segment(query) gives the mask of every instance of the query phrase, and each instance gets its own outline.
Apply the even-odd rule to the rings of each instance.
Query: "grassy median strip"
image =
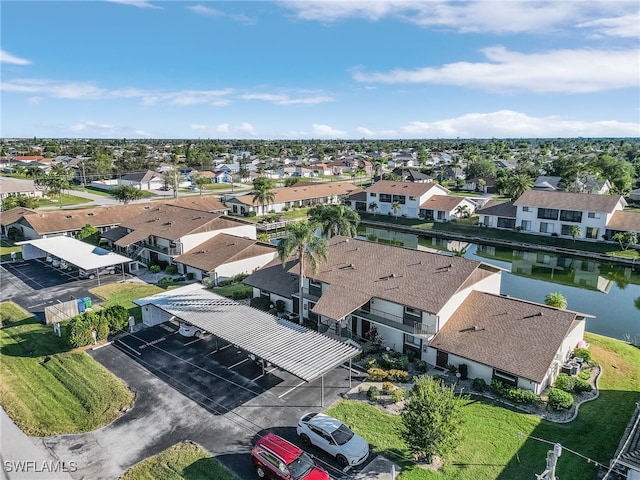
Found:
[[[11,302],[0,303],[3,327],[0,331],[0,403],[20,428],[29,435],[42,436],[90,431],[110,423],[121,415],[133,402],[133,395],[123,383],[85,353],[70,352],[66,340],[55,335],[51,326],[40,324],[37,318]]]
[[[224,467],[205,450],[198,445],[188,442],[184,442],[175,445],[162,452],[135,465],[122,475],[121,480],[155,480],[159,479],[168,480],[203,480],[207,479],[226,480],[237,480],[239,479]]]
[[[613,455],[640,396],[640,349],[616,340],[587,333],[584,338],[591,343],[592,356],[605,368],[600,383],[600,398],[581,405],[578,417],[568,424],[558,424],[542,420],[538,417],[521,413],[478,397],[464,401],[463,416],[463,436],[458,448],[446,461],[441,473],[431,472],[417,466],[409,459],[410,454],[396,431],[401,418],[382,411],[377,407],[350,400],[340,401],[328,410],[329,414],[342,420],[370,442],[373,449],[402,466],[403,471],[398,480],[449,479],[467,480],[533,478],[545,469],[546,452],[552,446],[531,437],[541,438],[564,446],[565,450],[559,460],[557,472],[559,478],[585,479],[595,478],[597,469],[594,464],[566,450],[570,449],[605,465]]]

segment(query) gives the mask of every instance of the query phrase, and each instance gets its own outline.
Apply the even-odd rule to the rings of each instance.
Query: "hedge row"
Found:
[[[387,371],[379,368],[373,368],[367,369],[368,377],[368,381],[378,381],[403,382],[407,382],[409,378],[409,374],[408,371],[393,369]]]
[[[126,330],[128,327],[129,312],[126,308],[120,305],[113,305],[97,312],[93,311],[87,311],[71,319],[66,328],[66,338],[70,345],[77,348],[91,344],[94,340],[92,332],[96,331],[96,340],[104,340],[112,333]]]

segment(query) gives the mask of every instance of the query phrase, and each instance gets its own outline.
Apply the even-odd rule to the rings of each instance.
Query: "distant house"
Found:
[[[178,267],[179,272],[187,275],[191,274],[197,281],[208,277],[214,285],[218,285],[219,282],[241,274],[249,274],[269,263],[278,256],[275,245],[259,242],[254,239],[221,233],[200,244],[188,252],[174,258],[174,262]]]
[[[556,191],[561,189],[559,185],[562,179],[561,177],[557,176],[546,176],[542,175],[537,177],[532,186],[532,190]]]
[[[338,203],[346,196],[361,188],[347,182],[333,182],[315,183],[305,182],[296,184],[290,187],[276,188],[272,190],[274,197],[274,201],[264,206],[254,202],[252,193],[230,198],[225,202],[232,214],[241,215],[251,212],[262,215],[272,211],[276,213],[292,208],[307,207],[319,204],[331,204]]]
[[[473,214],[477,208],[477,204],[468,198],[458,196],[438,195],[434,195],[420,206],[420,217],[428,221],[436,221],[441,222],[450,221],[456,218],[462,218],[467,217]]]
[[[164,186],[165,182],[164,176],[158,173],[151,171],[144,172],[137,172],[124,175],[118,179],[118,185],[129,185],[141,190],[156,190],[160,189]]]
[[[432,177],[417,170],[400,168],[395,168],[391,173],[398,176],[403,181],[419,183],[430,183],[434,180]]]
[[[30,197],[35,197],[39,198],[43,196],[43,192],[42,189],[36,186],[34,180],[16,179],[16,178],[0,176],[0,201],[12,195],[24,195]]]
[[[513,205],[513,201],[502,201],[490,200],[481,208],[476,211],[476,213],[479,217],[479,224],[488,227],[507,229],[516,229],[516,217],[517,207]]]
[[[466,180],[466,183],[460,188],[463,190],[472,192],[493,193],[495,192],[495,187],[496,179],[491,177],[476,177],[471,179]]]
[[[629,199],[633,201],[640,202],[640,188],[633,190],[629,193]]]

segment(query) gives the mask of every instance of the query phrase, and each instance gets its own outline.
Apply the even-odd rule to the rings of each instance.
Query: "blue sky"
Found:
[[[546,2],[413,0],[407,1],[184,1],[123,0],[113,1],[1,1],[1,137],[77,138],[346,139],[566,137],[640,137],[640,6],[639,2],[558,0]]]

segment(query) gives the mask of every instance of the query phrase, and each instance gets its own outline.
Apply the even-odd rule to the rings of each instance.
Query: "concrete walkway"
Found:
[[[2,479],[15,480],[71,480],[71,475],[66,472],[76,469],[72,459],[63,459],[57,457],[43,445],[42,439],[28,436],[22,432],[1,407],[0,409],[0,460],[2,464]]]

